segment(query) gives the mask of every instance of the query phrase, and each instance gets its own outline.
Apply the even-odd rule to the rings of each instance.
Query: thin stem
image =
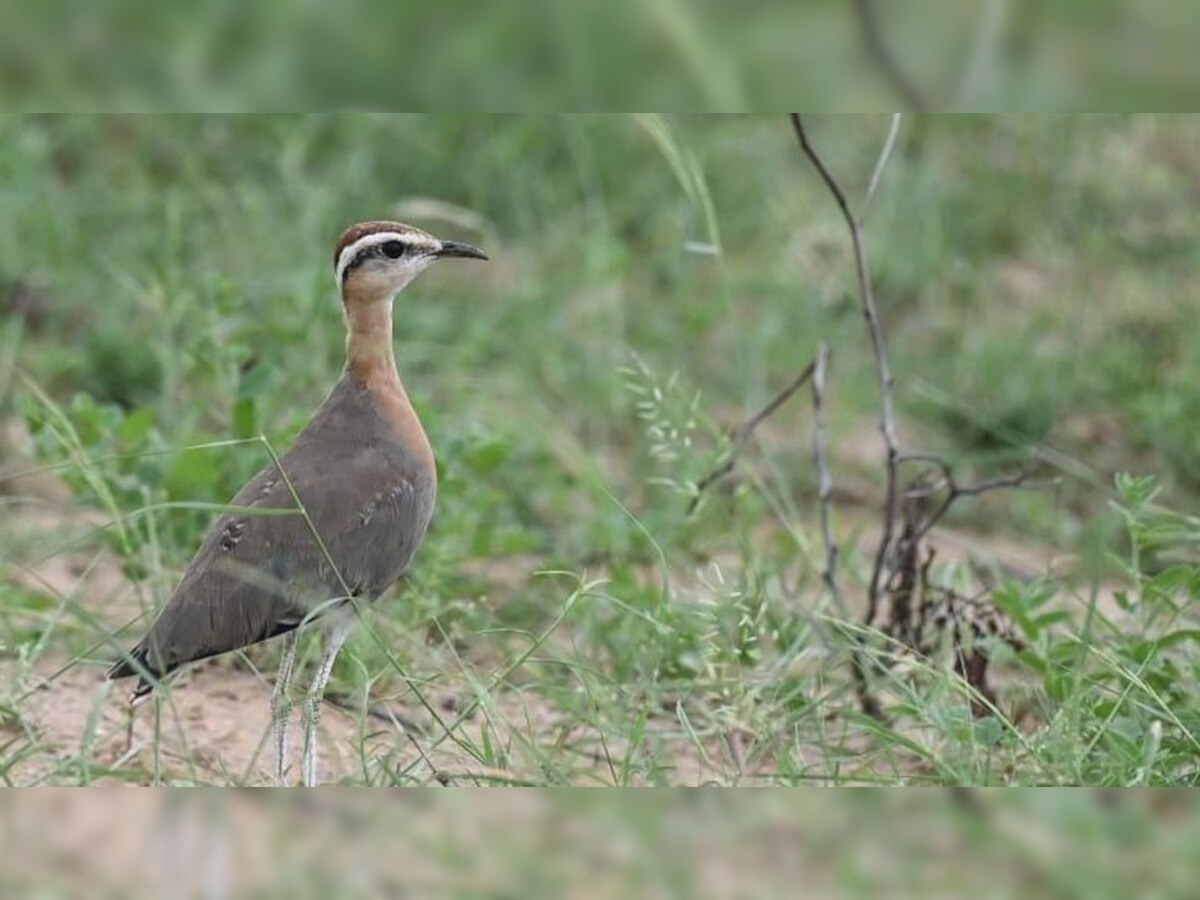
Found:
[[[860,228],[865,218],[867,209],[870,205],[897,141],[902,120],[902,113],[892,113],[888,133],[872,174],[859,216],[859,222]]]
[[[830,509],[833,484],[826,456],[826,424],[824,397],[829,350],[823,341],[819,346],[811,386],[814,412],[813,447],[814,464],[818,474],[818,493],[820,505],[820,522],[825,554],[822,578],[831,599],[841,616],[846,614],[837,583],[837,567],[839,548],[832,530]]]
[[[766,405],[730,433],[730,451],[726,459],[696,483],[696,493],[689,506],[689,513],[694,511],[703,493],[714,483],[732,471],[740,453],[759,424],[771,415],[789,399],[813,376],[815,361],[809,363],[798,375],[774,396]]]
[[[898,458],[898,463],[923,462],[939,469],[946,489],[946,495],[940,505],[924,521],[914,535],[914,540],[918,540],[928,534],[941,520],[957,500],[963,497],[976,496],[997,490],[1021,487],[1032,477],[1032,469],[1026,468],[1019,472],[968,485],[959,485],[948,462],[940,457],[930,454],[904,454]]]
[[[838,204],[849,230],[854,254],[863,312],[871,340],[879,389],[880,429],[885,447],[886,478],[883,528],[873,565],[868,590],[867,625],[873,624],[877,612],[881,579],[884,563],[893,538],[898,493],[897,464],[899,453],[897,446],[893,397],[893,380],[873,293],[867,260],[859,226],[849,207],[844,193],[809,140],[802,118],[798,113],[791,113],[791,122],[802,150],[817,171]]]

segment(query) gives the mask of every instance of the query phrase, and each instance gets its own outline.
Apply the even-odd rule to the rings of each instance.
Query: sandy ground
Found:
[[[176,688],[156,712],[154,700],[147,700],[131,709],[125,701],[123,686],[105,683],[100,667],[79,665],[30,695],[22,711],[25,729],[44,753],[31,754],[26,764],[19,764],[8,773],[16,783],[59,782],[73,778],[81,755],[100,767],[113,767],[137,776],[158,770],[164,780],[240,785],[268,784],[273,780],[274,750],[270,737],[269,684],[257,675],[210,666]],[[350,715],[326,703],[321,720],[321,777],[332,782],[354,774],[358,765],[352,757],[356,729]],[[293,715],[291,745],[292,755],[291,780],[297,780],[300,739],[297,715]],[[154,758],[156,714],[161,737],[158,761]],[[39,664],[33,678],[61,661],[50,660]],[[99,779],[101,783],[121,780],[111,777]]]
[[[270,676],[240,671],[218,661],[183,674],[157,709],[151,698],[130,709],[121,690],[103,681],[101,668],[76,664],[60,674],[53,658],[38,662],[26,683],[57,676],[23,700],[20,720],[0,727],[0,747],[11,742],[21,748],[19,761],[4,772],[14,785],[79,783],[85,762],[99,771],[86,779],[98,785],[154,783],[262,786],[274,784],[274,748],[269,714]],[[319,730],[319,777],[322,784],[412,784],[472,785],[541,783],[534,760],[513,771],[482,766],[470,753],[450,740],[416,701],[375,706],[363,717],[350,700],[334,697],[323,704]],[[542,747],[557,746],[578,785],[612,783],[605,752],[619,763],[626,749],[622,741],[609,738],[606,746],[533,693],[494,692],[487,715],[475,710],[459,719],[453,709],[470,701],[466,693],[456,698],[425,693],[439,707],[443,723],[458,723],[453,733],[478,748],[486,726],[493,741],[519,735]],[[714,740],[702,755],[685,738],[664,742],[660,761],[674,783],[728,782],[736,766],[737,744],[746,738],[734,733],[729,745]],[[286,783],[298,784],[302,735],[298,707],[291,720]],[[13,664],[0,669],[0,680],[13,677]],[[673,723],[674,716],[664,712],[663,723]]]

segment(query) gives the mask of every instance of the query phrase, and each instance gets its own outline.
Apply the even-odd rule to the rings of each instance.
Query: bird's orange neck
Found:
[[[403,394],[395,362],[392,338],[392,304],[390,299],[349,299],[343,306],[347,329],[346,353],[348,370],[359,382],[372,389],[398,389]]]
[[[352,377],[366,388],[373,399],[379,414],[395,428],[397,438],[403,441],[416,461],[434,472],[434,462],[430,444],[400,379],[395,361],[392,337],[392,301],[390,297],[383,299],[349,299],[343,305],[347,328],[347,370]]]

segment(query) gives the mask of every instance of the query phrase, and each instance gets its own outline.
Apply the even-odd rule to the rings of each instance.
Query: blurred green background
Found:
[[[781,3],[776,0],[542,0],[486,5],[457,0],[434,4],[271,0],[253,4],[213,0],[187,4],[118,0],[50,0],[36,4],[8,4],[0,13],[0,98],[8,109],[210,111],[346,108],[486,111],[643,109],[722,112],[809,109],[876,111],[893,107],[903,99],[877,54],[869,53],[860,8],[872,9],[882,48],[930,110],[1189,110],[1200,95],[1200,74],[1193,45],[1200,19],[1196,5],[1158,0],[1134,4],[1115,0],[931,0]]]
[[[942,674],[904,702],[918,738],[855,719],[838,646],[812,615],[820,592],[807,396],[801,395],[765,424],[735,473],[689,514],[690,487],[722,457],[724,434],[804,367],[823,338],[831,343],[831,452],[848,597],[858,604],[872,546],[881,477],[872,359],[863,329],[844,224],[781,116],[342,115],[293,116],[3,116],[0,131],[0,414],[5,422],[0,641],[14,668],[7,703],[10,761],[46,759],[31,704],[38,679],[75,657],[98,664],[133,637],[112,630],[165,600],[212,512],[168,505],[224,502],[268,458],[256,436],[284,447],[336,379],[344,340],[329,257],[336,234],[354,220],[392,216],[486,248],[491,264],[436,268],[396,304],[397,360],[437,452],[442,484],[437,516],[409,586],[388,596],[335,675],[350,708],[393,700],[442,734],[413,685],[471,727],[469,770],[500,781],[638,783],[714,781],[1167,782],[1195,780],[1197,663],[1189,630],[1195,521],[1174,518],[1165,548],[1148,504],[1112,486],[1123,470],[1157,477],[1159,507],[1192,511],[1200,493],[1200,305],[1196,301],[1200,121],[1189,117],[908,117],[864,220],[877,295],[893,361],[904,447],[944,452],[965,477],[1006,471],[1033,458],[1048,485],[961,505],[944,536],[952,559],[982,560],[1027,585],[1048,581],[1076,617],[1069,642],[1035,629],[1036,659],[1009,662],[1014,728],[980,736]],[[890,121],[887,116],[813,117],[813,138],[859,209]],[[73,727],[118,734],[116,698],[94,697],[96,668]],[[346,777],[369,783],[417,779],[410,761],[374,753]],[[36,776],[54,781],[92,778],[90,739]],[[1091,632],[1099,598],[1114,598],[1139,624]],[[1129,600],[1161,572],[1171,611]],[[115,766],[119,777],[145,780],[150,762]],[[359,743],[392,726],[358,720]],[[238,780],[238,774],[191,768],[189,778]],[[36,482],[13,473],[66,461]],[[270,651],[234,663],[251,673]]]

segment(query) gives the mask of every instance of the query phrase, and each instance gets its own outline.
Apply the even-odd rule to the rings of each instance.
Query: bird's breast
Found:
[[[367,393],[382,430],[381,442],[407,477],[423,483],[421,487],[436,488],[436,466],[432,448],[424,428],[403,387],[398,382],[394,384],[367,384]]]

